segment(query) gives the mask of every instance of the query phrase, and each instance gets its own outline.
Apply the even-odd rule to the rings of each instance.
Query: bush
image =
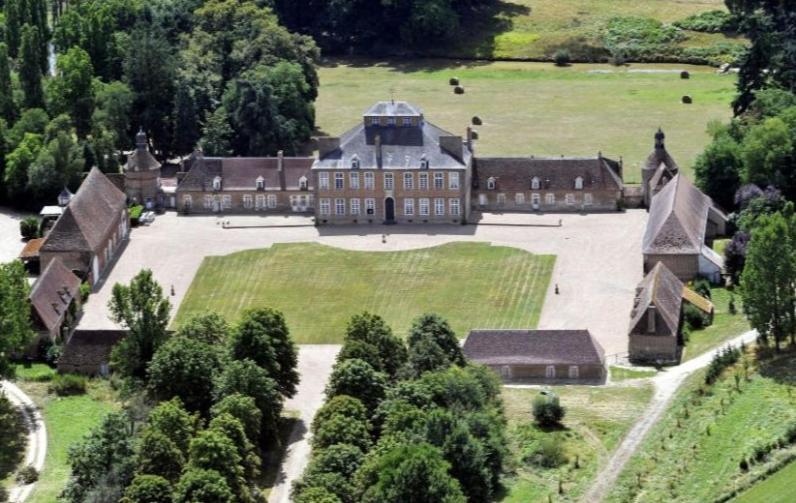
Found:
[[[547,468],[556,468],[567,462],[567,459],[562,446],[562,442],[557,438],[551,436],[543,438],[539,443],[539,445],[533,456],[533,462],[538,465]]]
[[[464,87],[462,86],[457,85],[454,89],[454,93],[460,95],[465,93]]]
[[[134,227],[139,225],[141,215],[143,214],[144,208],[142,205],[134,205],[129,208],[129,216],[131,224]]]
[[[692,15],[679,21],[673,22],[674,26],[686,30],[709,33],[716,33],[737,30],[738,26],[737,20],[728,12],[720,10],[712,10]]]
[[[39,477],[38,471],[31,465],[27,465],[19,470],[16,475],[15,479],[18,483],[25,484],[31,484],[37,481]]]
[[[83,282],[80,286],[80,293],[81,301],[84,302],[88,299],[91,292],[91,285],[87,282]]]
[[[68,396],[84,394],[86,392],[87,384],[87,379],[83,376],[71,374],[56,375],[48,387],[48,392],[53,393],[59,396]]]
[[[27,240],[36,238],[40,237],[39,229],[40,225],[38,218],[34,217],[28,217],[20,221],[20,233],[23,238]]]
[[[693,286],[693,290],[702,296],[707,299],[712,299],[712,296],[710,283],[707,279],[703,278],[699,278],[694,281]]]
[[[705,376],[705,383],[709,385],[713,384],[720,376],[724,369],[725,369],[736,363],[741,358],[741,352],[738,348],[732,347],[728,347],[721,350],[715,354],[709,366]]]
[[[568,49],[558,49],[554,54],[553,59],[556,66],[568,66],[571,61],[571,55]]]
[[[690,330],[698,330],[710,325],[710,319],[708,315],[696,307],[689,303],[685,303],[683,310],[684,320]]]
[[[558,425],[565,416],[565,408],[560,405],[558,396],[549,391],[547,395],[538,395],[533,401],[533,416],[538,425],[544,427],[548,427]]]
[[[625,59],[629,58],[634,60],[649,59],[657,53],[665,52],[667,47],[675,44],[683,39],[684,35],[676,28],[651,18],[637,17],[615,17],[610,19],[603,34],[603,43],[616,58],[617,51],[622,51]]]
[[[453,77],[449,79],[449,85],[454,86],[458,86],[460,82],[458,78],[459,77]]]

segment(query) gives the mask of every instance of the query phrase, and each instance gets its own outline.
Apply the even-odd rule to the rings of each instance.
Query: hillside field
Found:
[[[398,335],[405,336],[414,318],[426,312],[435,312],[447,319],[459,337],[464,337],[471,328],[513,328],[536,327],[556,257],[535,255],[513,248],[492,246],[487,243],[458,243],[402,252],[355,252],[308,243],[275,245],[267,249],[247,251],[225,256],[205,258],[182,303],[175,322],[177,326],[189,316],[213,310],[235,323],[246,308],[273,307],[284,312],[292,336],[297,343],[338,343],[342,340],[347,322],[353,315],[366,311],[382,316]]]
[[[383,61],[355,59],[351,60],[329,60],[319,69],[321,84],[316,110],[319,134],[339,135],[355,125],[369,106],[379,100],[407,100],[421,107],[428,121],[457,134],[463,135],[473,116],[480,116],[484,125],[475,127],[479,134],[476,149],[478,155],[596,156],[600,152],[609,157],[624,160],[626,183],[640,182],[640,165],[653,147],[653,134],[660,125],[666,133],[668,150],[689,175],[693,161],[710,139],[705,128],[711,120],[727,121],[731,115],[730,103],[734,95],[735,76],[716,74],[713,68],[684,65],[630,65],[622,67],[586,64],[560,68],[548,63],[498,62],[455,62],[440,60]],[[466,93],[456,96],[447,81],[454,76],[459,77]],[[686,105],[680,102],[682,95],[692,95],[694,104]],[[691,79],[680,79],[679,69],[688,69]]]

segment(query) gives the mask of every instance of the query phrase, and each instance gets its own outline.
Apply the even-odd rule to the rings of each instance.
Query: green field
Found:
[[[770,477],[759,483],[747,492],[743,493],[732,502],[736,503],[791,503],[796,500],[796,465],[796,461],[791,463]]]
[[[640,165],[652,149],[654,132],[660,126],[666,131],[669,151],[688,174],[693,161],[710,140],[705,127],[710,120],[727,121],[731,115],[730,103],[734,95],[734,76],[716,74],[712,68],[681,65],[634,65],[623,67],[604,65],[574,65],[565,69],[542,63],[421,60],[381,61],[362,60],[329,60],[319,70],[321,85],[316,105],[317,123],[321,134],[339,135],[360,121],[362,113],[375,101],[393,98],[412,102],[422,108],[428,120],[454,133],[463,134],[472,117],[479,116],[484,124],[475,128],[481,136],[476,144],[477,154],[485,156],[515,155],[574,156],[596,156],[598,152],[615,159],[624,158],[625,182],[640,182]],[[457,75],[467,92],[456,96],[447,80]],[[683,80],[672,69],[688,68],[691,79]],[[691,95],[694,101],[690,106],[679,103],[682,95]]]
[[[724,343],[752,329],[742,310],[742,299],[739,291],[732,293],[724,288],[712,288],[711,293],[715,310],[713,324],[703,329],[692,331],[689,336],[689,340],[684,349],[682,358],[683,362],[689,360]],[[731,295],[735,302],[736,308],[736,314],[729,314],[729,303]]]
[[[514,503],[543,502],[552,497],[554,501],[576,501],[590,485],[598,469],[646,407],[653,391],[650,384],[634,386],[595,387],[587,386],[552,386],[567,411],[562,430],[543,431],[534,424],[531,409],[532,399],[539,394],[539,389],[503,388],[502,395],[506,409],[511,454],[510,469],[512,473],[504,481],[506,493],[501,501]],[[562,445],[566,460],[557,467],[540,467],[535,453],[545,438],[552,439]],[[563,483],[564,495],[558,495],[559,479]]]
[[[796,381],[792,373],[796,365],[796,354],[792,352],[758,364],[751,352],[746,355],[750,363],[749,380],[745,380],[742,363],[726,371],[721,379],[710,388],[703,390],[704,370],[692,376],[678,392],[668,410],[643,442],[638,452],[631,458],[606,501],[627,503],[712,501],[738,488],[767,470],[769,466],[792,454],[796,446],[789,446],[783,439],[787,430],[796,422]],[[756,458],[755,448],[772,444],[785,445],[752,462],[746,471],[740,461]],[[740,375],[740,391],[736,390],[735,373]]]
[[[549,58],[558,47],[571,47],[576,54],[580,48],[602,48],[600,35],[608,20],[616,16],[631,16],[652,18],[668,24],[701,12],[712,10],[725,10],[724,0],[505,0],[497,3],[492,16],[481,16],[466,23],[466,36],[431,52],[459,57],[499,58],[504,59],[532,59]],[[684,47],[704,47],[719,43],[739,43],[726,35],[685,32],[686,39],[680,43]]]
[[[471,328],[507,328],[536,327],[555,259],[551,256],[537,256],[515,248],[491,246],[487,243],[457,243],[410,251],[392,252],[354,252],[308,243],[297,244],[279,244],[267,249],[247,251],[226,256],[205,258],[177,314],[176,325],[189,316],[213,310],[234,322],[246,308],[269,306],[284,312],[294,340],[299,343],[333,343],[342,341],[345,325],[351,316],[366,310],[382,316],[398,335],[404,336],[414,318],[426,312],[435,312],[447,318],[459,336],[464,337]]]

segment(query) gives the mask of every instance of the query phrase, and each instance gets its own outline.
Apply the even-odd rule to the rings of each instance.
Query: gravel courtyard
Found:
[[[152,225],[134,229],[126,249],[107,277],[85,306],[85,313],[80,323],[81,328],[110,328],[114,326],[107,316],[107,304],[113,284],[128,282],[141,268],[150,268],[168,295],[173,285],[175,294],[171,297],[175,313],[203,258],[210,255],[223,255],[242,250],[267,247],[274,243],[313,241],[346,249],[366,251],[384,251],[420,248],[455,241],[482,241],[558,256],[538,328],[589,328],[609,355],[626,352],[626,332],[635,286],[642,276],[641,240],[647,216],[642,209],[623,213],[534,215],[526,214],[485,214],[478,226],[350,226],[315,228],[307,217],[213,216],[180,217],[173,213],[161,214]],[[222,221],[229,222],[229,228],[222,228]],[[556,283],[560,293],[555,295]]]
[[[24,247],[25,243],[21,240],[19,230],[19,222],[26,216],[13,210],[4,207],[0,209],[0,264],[16,259]]]

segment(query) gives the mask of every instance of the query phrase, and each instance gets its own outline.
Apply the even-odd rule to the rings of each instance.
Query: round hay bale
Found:
[[[471,120],[472,125],[478,125],[478,126],[482,125],[482,121],[480,117],[478,116],[473,116]]]
[[[687,95],[683,95],[685,96],[682,96],[681,101],[683,104],[692,104],[693,100],[691,96]]]
[[[463,86],[457,85],[454,89],[454,93],[460,95],[465,93],[465,90]]]
[[[457,77],[453,77],[449,79],[449,84],[452,86],[458,86],[459,84],[459,78]]]
[[[690,73],[687,71],[681,71],[680,74],[680,78],[683,79],[689,79],[690,77]]]
[[[471,139],[473,140],[477,140],[479,139],[479,135],[477,131],[476,130],[472,130],[471,133]]]

